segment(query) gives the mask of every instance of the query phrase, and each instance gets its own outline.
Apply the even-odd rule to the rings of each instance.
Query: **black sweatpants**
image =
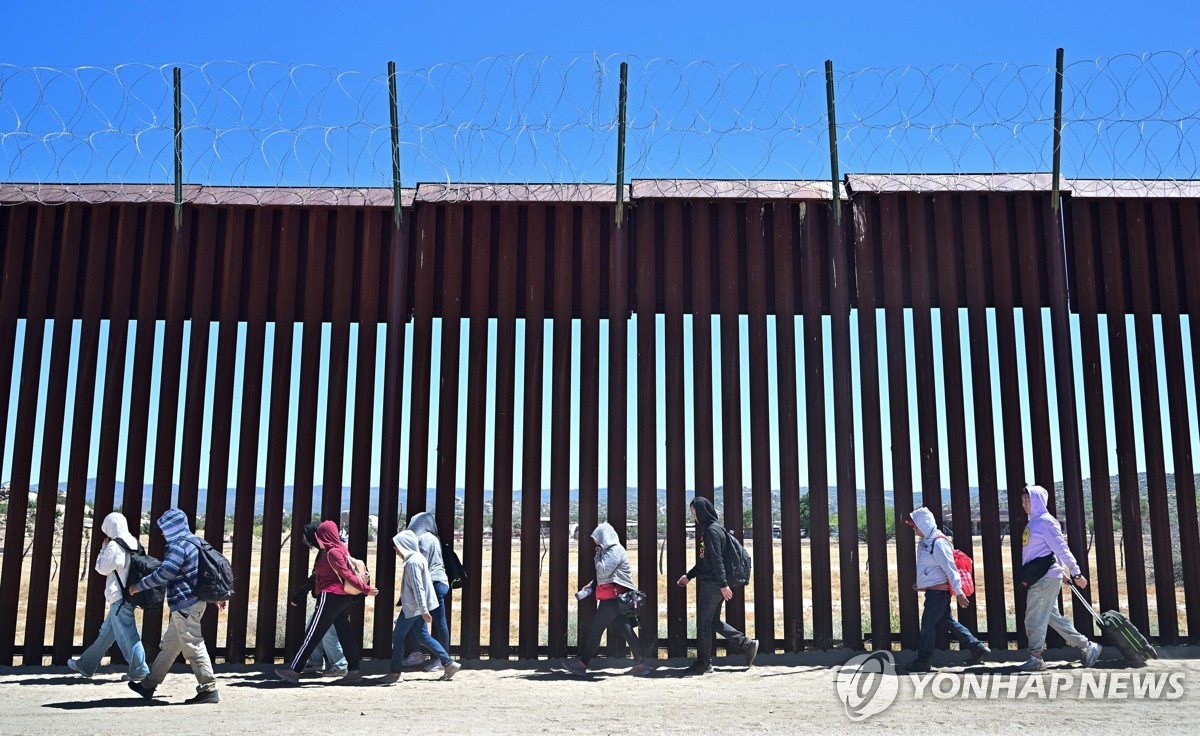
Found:
[[[360,670],[361,646],[354,636],[349,617],[350,608],[359,600],[358,596],[342,595],[326,592],[318,595],[316,611],[304,635],[301,648],[291,662],[290,669],[299,673],[331,625],[336,629],[347,663],[347,670],[352,671]]]
[[[595,655],[598,650],[603,633],[614,619],[621,618],[621,626],[623,634],[633,653],[636,661],[641,662],[643,658],[640,642],[628,619],[621,615],[618,602],[615,598],[600,601],[591,625],[585,645],[580,651],[580,660],[586,665]]]
[[[714,633],[719,634],[727,639],[729,653],[742,652],[749,640],[747,636],[719,618],[721,609],[725,601],[717,584],[701,581],[698,594],[697,607],[697,646],[698,662],[710,664]]]

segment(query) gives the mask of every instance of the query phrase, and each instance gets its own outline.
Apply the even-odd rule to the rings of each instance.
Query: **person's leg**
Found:
[[[622,631],[634,657],[636,663],[643,663],[643,653],[641,643],[636,631],[628,618],[622,616]]]
[[[448,653],[450,645],[450,635],[448,623],[446,602],[449,595],[450,587],[444,583],[435,582],[434,587],[439,603],[439,607],[433,610],[431,614],[433,619],[431,629],[431,633]]]
[[[118,645],[128,664],[127,674],[130,681],[139,681],[143,679],[150,673],[146,661],[144,648],[137,628],[133,605],[123,601],[118,601],[114,606],[115,612],[109,614],[112,621],[112,629]]]
[[[447,651],[431,636],[426,623],[422,616],[417,616],[412,619],[416,622],[412,626],[412,631],[414,632],[419,644],[437,658],[444,668],[453,662]]]
[[[697,600],[697,662],[704,665],[710,664],[712,651],[714,624],[720,622],[719,615],[721,605],[723,601],[720,591],[715,585],[700,582]]]
[[[216,691],[217,685],[211,661],[202,633],[201,620],[209,605],[204,602],[200,602],[181,612],[183,623],[179,633],[182,653],[185,659],[189,663],[198,682],[197,692],[202,693]]]
[[[969,649],[974,650],[983,646],[982,642],[964,625],[954,617],[951,611],[949,602],[948,600],[945,618],[939,623],[939,628],[948,630],[960,644],[960,649]]]
[[[1028,646],[1031,656],[1040,658],[1045,650],[1045,637],[1052,607],[1056,604],[1060,580],[1046,576],[1029,587],[1026,602],[1025,625],[1028,642]]]
[[[719,589],[713,586],[716,593],[716,606],[713,618],[713,631],[727,640],[726,648],[729,653],[745,652],[750,639],[743,633],[720,618],[721,609],[725,602],[724,598]]]
[[[614,599],[599,601],[585,642],[579,651],[579,660],[586,666],[595,655],[599,648],[601,638],[606,628],[619,614],[619,603]]]
[[[301,642],[301,647],[290,661],[289,669],[295,672],[301,672],[300,668],[308,661],[314,651],[319,645],[324,634],[332,624],[338,610],[337,599],[346,597],[326,592],[320,594],[314,614]]]
[[[393,633],[393,647],[391,665],[391,673],[399,673],[403,671],[404,661],[404,643],[414,624],[414,619],[406,618],[402,609],[396,620]],[[418,621],[421,617],[413,617]]]
[[[341,641],[346,638],[336,626],[337,620],[335,618],[335,626],[327,630],[321,641],[321,645],[318,649],[322,654],[328,668],[332,670],[347,670],[348,664]],[[348,616],[349,606],[346,610]]]
[[[929,664],[936,645],[936,635],[939,625],[949,614],[949,595],[948,591],[926,590],[925,593],[918,647],[917,663]]]
[[[1049,625],[1060,634],[1069,646],[1085,649],[1091,644],[1090,640],[1079,632],[1073,625],[1070,619],[1061,613],[1058,604],[1056,595],[1049,610]]]
[[[355,601],[344,596],[345,600],[334,620],[330,630],[335,632],[337,641],[340,642],[339,651],[345,655],[341,659],[341,666],[335,669],[344,669],[348,672],[359,672],[361,661],[361,647],[357,638],[354,634],[350,619],[350,610]]]
[[[78,672],[86,677],[92,677],[99,668],[101,660],[108,650],[116,640],[115,621],[118,603],[111,604],[108,614],[104,620],[95,640],[75,661],[73,667]]]
[[[167,628],[160,642],[160,649],[153,663],[149,676],[141,683],[142,689],[152,691],[160,685],[176,660],[182,649],[182,643],[179,632],[186,623],[186,619],[181,616],[182,611],[174,611],[170,614]]]
[[[324,652],[322,647],[318,645],[306,661],[306,669],[321,669],[324,661],[323,656]],[[315,606],[313,612],[311,613],[305,626],[305,631],[312,627],[316,617]]]

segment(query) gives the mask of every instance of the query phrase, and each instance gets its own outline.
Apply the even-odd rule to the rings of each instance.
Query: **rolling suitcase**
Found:
[[[1120,651],[1129,665],[1135,667],[1144,666],[1147,660],[1157,658],[1156,650],[1128,619],[1118,611],[1113,610],[1098,614],[1074,584],[1069,584],[1076,597],[1097,622],[1107,641]]]

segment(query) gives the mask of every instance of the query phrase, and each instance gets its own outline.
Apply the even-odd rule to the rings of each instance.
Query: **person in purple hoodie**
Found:
[[[1048,625],[1054,628],[1068,644],[1082,650],[1085,667],[1094,665],[1100,654],[1101,646],[1089,640],[1075,629],[1070,620],[1060,612],[1058,600],[1065,572],[1069,571],[1072,583],[1084,589],[1088,583],[1067,544],[1058,521],[1048,510],[1048,491],[1040,485],[1030,485],[1023,490],[1022,503],[1029,520],[1023,535],[1022,566],[1050,563],[1045,573],[1029,586],[1026,605],[1025,626],[1031,657],[1020,668],[1025,671],[1041,671],[1047,669],[1043,657],[1046,646],[1046,633]]]

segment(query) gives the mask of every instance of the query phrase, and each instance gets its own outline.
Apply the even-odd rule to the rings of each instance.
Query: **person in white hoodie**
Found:
[[[109,612],[99,631],[96,639],[80,657],[68,660],[68,667],[87,678],[94,676],[100,665],[101,660],[115,641],[128,664],[127,672],[121,679],[139,683],[150,673],[134,615],[134,605],[125,599],[123,591],[127,578],[131,553],[141,548],[139,542],[128,530],[127,522],[123,514],[114,512],[107,515],[100,526],[106,539],[95,563],[95,572],[106,576],[105,598],[110,607]]]
[[[396,620],[393,635],[393,645],[391,671],[384,681],[387,685],[401,681],[404,657],[404,640],[410,631],[415,631],[417,642],[434,656],[442,666],[441,680],[450,680],[462,666],[453,660],[439,642],[430,635],[428,624],[433,620],[432,611],[440,605],[429,569],[427,560],[420,550],[418,537],[412,530],[404,530],[393,538],[394,551],[403,559],[403,577],[398,605],[402,608]]]
[[[960,607],[970,607],[970,599],[964,592],[959,572],[954,560],[954,549],[949,539],[939,531],[933,513],[925,507],[919,507],[912,512],[906,523],[913,528],[920,538],[916,563],[917,575],[915,587],[925,593],[917,658],[906,668],[911,672],[926,672],[932,669],[931,661],[938,631],[945,628],[959,641],[960,647],[972,651],[967,663],[970,667],[979,664],[991,651],[953,616],[950,605],[952,593]]]

